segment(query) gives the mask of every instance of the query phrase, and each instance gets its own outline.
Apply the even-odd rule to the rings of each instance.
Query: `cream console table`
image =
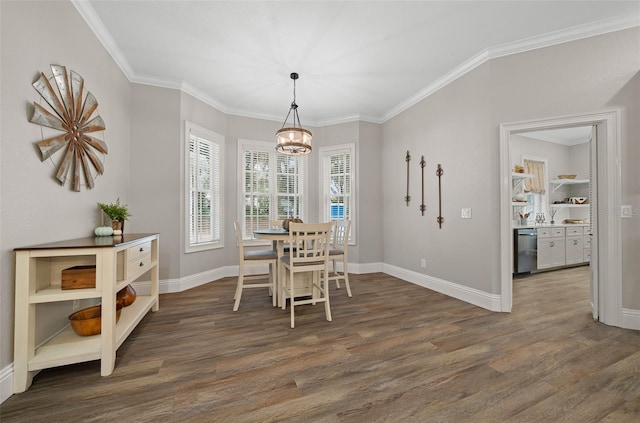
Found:
[[[159,234],[125,234],[120,236],[82,238],[15,249],[16,259],[14,369],[14,393],[24,392],[30,385],[35,374],[42,369],[92,360],[101,360],[101,376],[111,375],[115,365],[116,351],[149,310],[155,311],[159,310]],[[99,299],[102,305],[101,334],[87,337],[79,336],[68,326],[40,345],[36,345],[36,321],[48,317],[37,313],[38,304],[79,300],[83,299]],[[78,265],[96,265],[96,281],[95,288],[61,290],[61,270]],[[151,278],[150,295],[138,295],[133,304],[122,309],[120,318],[116,326],[116,293],[149,271]]]

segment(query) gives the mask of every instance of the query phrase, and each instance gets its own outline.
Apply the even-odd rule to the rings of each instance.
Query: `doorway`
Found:
[[[583,126],[594,126],[597,136],[593,151],[597,165],[597,206],[593,207],[593,217],[598,223],[594,241],[591,265],[595,273],[592,278],[596,283],[591,294],[592,310],[594,318],[613,326],[620,326],[622,314],[621,279],[621,246],[620,223],[616,212],[620,207],[620,177],[617,165],[620,159],[619,110],[608,112],[506,124],[500,125],[501,233],[501,272],[501,311],[510,313],[513,301],[512,270],[513,245],[512,238],[512,172],[510,142],[512,135],[527,132]]]
[[[596,267],[591,265],[591,244],[597,244],[597,220],[591,215],[591,210],[597,208],[597,173],[595,155],[597,140],[597,133],[593,125],[581,126],[512,133],[510,137],[510,153],[512,169],[520,171],[513,174],[514,196],[513,200],[514,260],[513,278],[514,288],[514,308],[527,304],[522,292],[530,294],[539,286],[550,287],[549,282],[558,278],[558,282],[577,297],[591,298],[591,312],[597,311],[597,297],[593,295],[598,285]],[[547,281],[547,284],[532,282],[534,280]],[[598,318],[595,312],[593,318]]]

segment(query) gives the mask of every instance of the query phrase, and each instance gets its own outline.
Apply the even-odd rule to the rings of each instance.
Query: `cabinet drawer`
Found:
[[[538,238],[547,238],[551,236],[551,230],[548,228],[538,228],[537,230],[537,234]]]
[[[565,233],[564,228],[538,228],[537,230],[538,238],[560,237],[564,237]]]
[[[151,254],[147,254],[144,256],[140,257],[136,260],[129,262],[127,268],[127,278],[134,278],[141,275],[150,269],[151,259]]]
[[[567,227],[566,230],[566,236],[582,236],[584,232],[583,231],[583,227]]]
[[[128,249],[128,261],[132,261],[137,260],[141,257],[150,253],[151,249],[151,242],[139,244]]]

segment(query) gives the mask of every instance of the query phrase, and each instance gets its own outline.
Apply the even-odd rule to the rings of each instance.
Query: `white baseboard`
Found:
[[[228,266],[203,272],[196,274],[187,276],[177,279],[167,279],[159,281],[159,290],[160,294],[181,292],[201,285],[227,277],[236,277],[238,274],[238,265],[233,266]],[[356,264],[348,263],[349,273],[360,274],[382,272],[383,267],[383,263],[374,263]],[[137,281],[132,284],[137,293],[141,295],[149,295],[150,291],[150,281]],[[246,275],[266,274],[268,271],[267,265],[255,265],[245,267]],[[342,269],[341,263],[338,263],[338,270]]]
[[[4,368],[0,370],[0,403],[1,403],[8,399],[13,393],[13,362]]]
[[[629,329],[640,330],[640,310],[628,309],[622,308],[622,328]]]
[[[386,264],[383,267],[383,272],[393,276],[446,295],[483,308],[492,311],[501,311],[501,299],[500,295],[488,293],[434,277],[394,266]]]

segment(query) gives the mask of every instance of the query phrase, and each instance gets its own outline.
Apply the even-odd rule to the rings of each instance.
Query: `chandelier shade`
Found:
[[[287,155],[305,155],[311,153],[312,149],[311,145],[312,133],[308,130],[302,128],[297,110],[298,106],[295,99],[295,82],[298,78],[298,73],[291,73],[290,76],[294,82],[293,99],[288,113],[281,129],[276,132],[276,142],[277,140],[276,152]],[[287,121],[293,113],[293,126],[287,126]]]

